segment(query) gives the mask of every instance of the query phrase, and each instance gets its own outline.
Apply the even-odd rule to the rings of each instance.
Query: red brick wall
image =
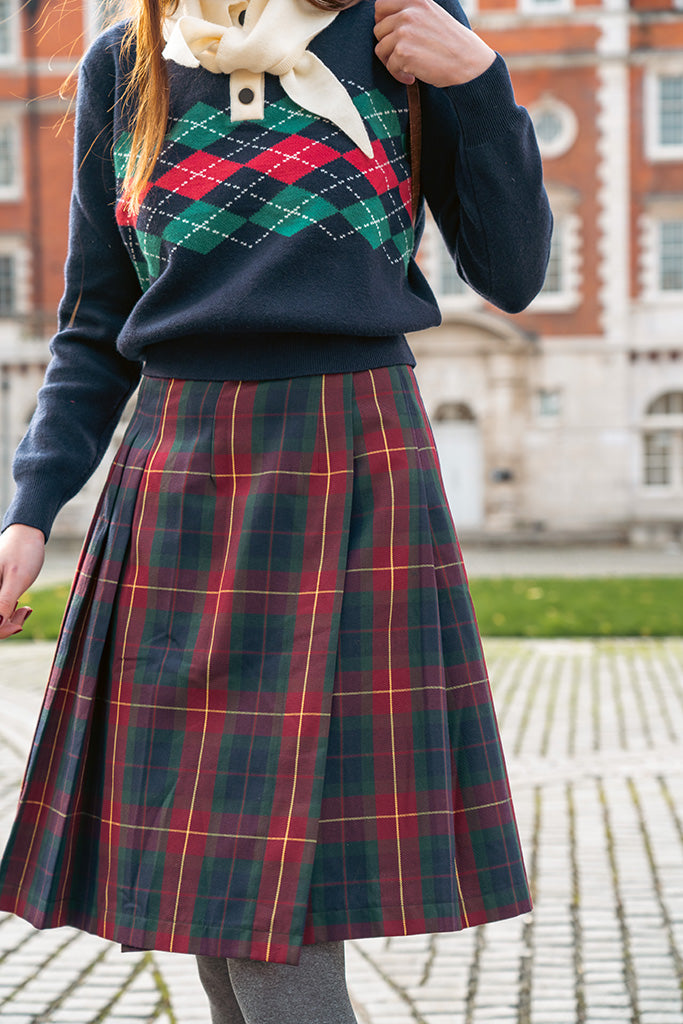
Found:
[[[63,266],[67,245],[68,208],[72,173],[72,123],[69,117],[64,123],[67,106],[59,101],[59,91],[65,79],[64,60],[78,58],[84,43],[84,23],[80,0],[43,0],[32,28],[32,21],[26,12],[22,12],[21,55],[25,61],[34,53],[39,64],[33,81],[28,73],[9,70],[0,76],[0,99],[14,102],[21,100],[28,104],[34,96],[38,99],[28,107],[35,115],[22,117],[23,145],[23,195],[18,202],[0,202],[0,232],[16,234],[21,237],[29,253],[33,294],[31,304],[38,332],[49,336],[55,327],[57,305],[63,289]],[[34,195],[32,188],[37,175],[40,187]],[[36,222],[40,224],[40,238],[35,238]],[[48,63],[57,61],[57,70],[51,70]],[[42,296],[37,295],[42,277]]]

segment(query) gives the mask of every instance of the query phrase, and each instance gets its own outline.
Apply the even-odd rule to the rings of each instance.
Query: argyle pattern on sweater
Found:
[[[160,276],[173,251],[179,246],[207,256],[225,242],[252,250],[273,233],[287,237],[312,228],[339,242],[355,231],[375,250],[381,250],[392,264],[402,261],[407,271],[413,244],[410,202],[410,170],[398,113],[377,88],[353,98],[373,141],[373,157],[369,159],[333,125],[312,115],[286,97],[266,105],[264,120],[232,122],[228,113],[202,102],[195,103],[170,129],[151,184],[144,197],[138,217],[131,217],[120,201],[116,213],[144,291]],[[119,137],[114,152],[117,179],[121,184],[130,151],[130,134]]]

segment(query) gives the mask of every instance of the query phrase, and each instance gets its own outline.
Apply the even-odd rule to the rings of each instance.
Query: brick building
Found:
[[[433,232],[425,240],[424,255],[445,313],[443,327],[413,340],[457,517],[462,530],[628,537],[636,541],[682,539],[683,521],[683,4],[678,0],[604,0],[603,5],[575,0],[480,0],[468,11],[475,27],[508,60],[518,98],[532,113],[543,154],[546,181],[556,221],[551,264],[543,292],[525,313],[509,318],[489,309],[456,279]]]
[[[60,91],[86,45],[100,29],[108,4],[117,0],[0,0],[0,510],[6,508],[12,494],[11,456],[29,420],[49,356],[47,344],[56,327],[56,311],[63,288],[63,270],[67,239],[68,209],[72,175],[72,124],[69,99],[60,97]],[[56,534],[82,533],[103,476],[101,471],[79,499],[69,504],[57,521]]]
[[[636,540],[681,538],[683,527],[683,3],[679,0],[606,0],[471,0],[467,10],[477,30],[508,59],[519,101],[531,111],[541,143],[556,227],[551,264],[544,290],[527,312],[510,318],[488,307],[458,280],[433,228],[427,230],[421,258],[445,312],[442,327],[411,338],[419,363],[418,372],[439,443],[444,473],[462,533],[631,537]],[[32,410],[61,291],[71,170],[70,123],[56,134],[68,104],[57,96],[59,87],[103,17],[102,0],[0,0],[0,505],[9,500],[9,458]],[[57,532],[82,531],[98,484],[97,480],[59,516]]]

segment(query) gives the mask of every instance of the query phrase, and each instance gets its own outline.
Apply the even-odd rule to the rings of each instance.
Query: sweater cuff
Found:
[[[48,541],[54,521],[64,502],[55,501],[54,494],[54,487],[42,487],[38,484],[31,488],[22,485],[15,495],[2,521],[2,531],[16,523],[33,527],[41,530]]]
[[[516,104],[512,85],[506,64],[498,53],[493,63],[480,75],[469,82],[443,88],[452,103],[461,128],[464,143],[468,148],[487,143],[516,128],[524,117],[523,110]]]

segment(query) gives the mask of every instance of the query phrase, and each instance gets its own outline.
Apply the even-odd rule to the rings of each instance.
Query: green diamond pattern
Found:
[[[396,138],[401,136],[400,122],[396,110],[378,89],[355,97],[353,102],[366,124],[370,126],[372,132],[380,139]]]
[[[167,241],[178,244],[204,254],[208,254],[227,237],[246,222],[245,218],[239,216],[227,210],[221,209],[202,201],[196,201],[181,214],[175,216],[164,229],[163,238]]]
[[[361,233],[375,250],[391,237],[384,208],[379,198],[370,198],[351,206],[342,211],[343,215],[355,229]]]
[[[236,126],[224,111],[220,111],[206,104],[198,102],[177,122],[168,134],[169,141],[180,142],[195,150],[203,149],[231,133]]]
[[[116,143],[113,149],[113,154],[115,174],[118,181],[122,181],[124,177],[128,159],[130,154],[132,139],[130,133],[122,133]]]
[[[310,193],[290,184],[284,189],[276,197],[249,218],[252,222],[290,238],[303,228],[332,215],[337,212],[335,207],[321,197]]]
[[[160,270],[161,237],[145,231],[137,231],[137,236],[143,261],[138,261],[137,270],[140,277],[142,286],[144,290],[159,276]]]

